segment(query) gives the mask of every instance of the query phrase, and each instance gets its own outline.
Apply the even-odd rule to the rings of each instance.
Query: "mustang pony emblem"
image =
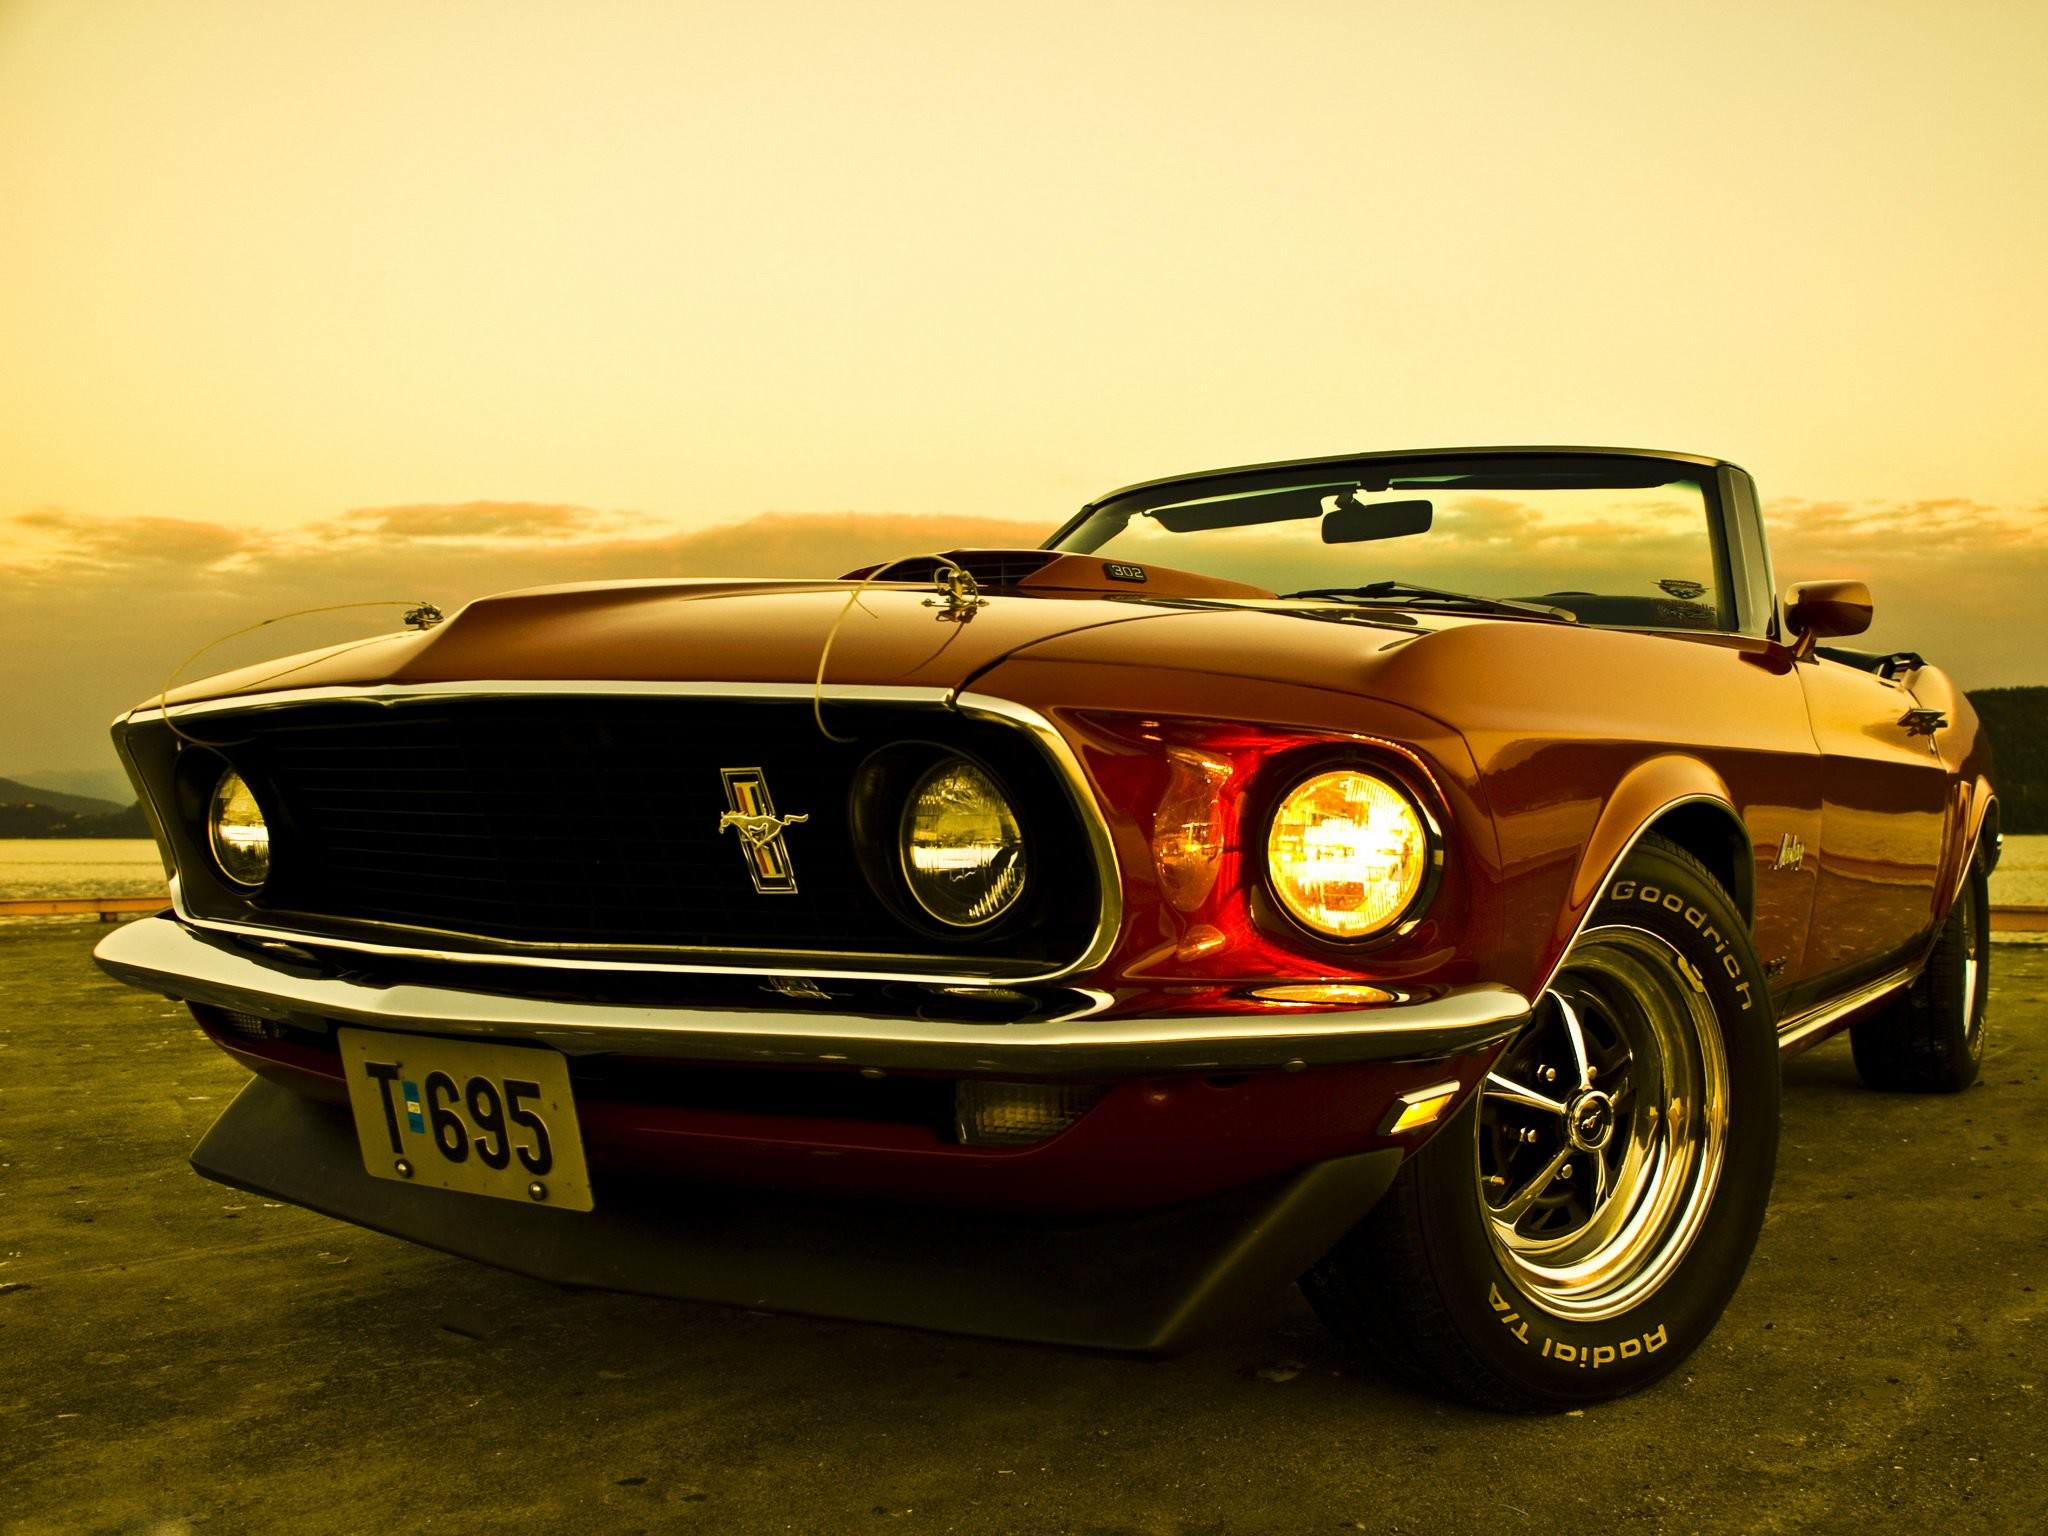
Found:
[[[808,813],[777,816],[763,774],[759,768],[730,768],[721,770],[729,811],[720,815],[719,833],[731,828],[738,830],[754,886],[758,894],[786,894],[798,891],[793,862],[783,836],[785,828],[808,821]]]

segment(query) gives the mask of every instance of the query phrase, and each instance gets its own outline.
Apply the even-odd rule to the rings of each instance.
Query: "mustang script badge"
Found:
[[[737,829],[757,894],[795,893],[798,889],[792,860],[783,835],[787,827],[808,821],[808,813],[777,816],[762,771],[758,768],[729,768],[721,770],[729,811],[720,816],[719,830]]]

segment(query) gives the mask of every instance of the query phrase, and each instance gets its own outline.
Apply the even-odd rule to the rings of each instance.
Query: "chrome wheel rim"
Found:
[[[1616,926],[1590,930],[1579,938],[1521,1034],[1481,1086],[1476,1167],[1490,1238],[1498,1259],[1528,1296],[1559,1317],[1590,1322],[1618,1315],[1653,1293],[1680,1263],[1704,1223],[1725,1157],[1729,1070],[1718,1021],[1697,970],[1666,939],[1642,929]]]

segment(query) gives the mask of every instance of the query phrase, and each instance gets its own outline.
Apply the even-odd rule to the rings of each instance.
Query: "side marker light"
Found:
[[[1265,1001],[1299,1005],[1334,1004],[1365,1006],[1385,1004],[1395,1001],[1395,994],[1380,988],[1361,984],[1312,983],[1267,986],[1253,989],[1251,995]]]
[[[1383,1136],[1400,1134],[1433,1124],[1460,1093],[1463,1084],[1453,1080],[1405,1093],[1397,1098],[1384,1117],[1378,1133]]]

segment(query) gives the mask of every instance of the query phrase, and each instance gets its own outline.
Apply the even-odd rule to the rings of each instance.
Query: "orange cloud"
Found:
[[[15,515],[7,521],[17,536],[9,541],[18,552],[13,561],[0,554],[0,573],[26,578],[51,569],[114,569],[143,564],[203,568],[228,558],[243,550],[253,535],[222,525],[167,518],[97,519],[63,509],[43,509]]]
[[[2048,502],[2014,510],[1961,499],[1931,499],[1894,503],[1773,501],[1767,511],[1773,547],[1779,556],[1834,553],[1843,556],[1917,561],[2005,551],[2029,555],[2048,553]]]
[[[2048,683],[2048,533],[2048,503],[2009,509],[1957,498],[1890,503],[1774,501],[1767,507],[1774,571],[1781,588],[1806,579],[1859,578],[1871,585],[1876,615],[1869,634],[1847,643],[1872,650],[1915,649],[1952,672],[1966,688]]]
[[[673,532],[636,513],[517,501],[367,508],[282,533],[163,518],[98,519],[69,509],[43,509],[0,521],[0,576],[11,596],[0,610],[0,774],[30,766],[97,766],[106,763],[105,724],[116,712],[162,687],[176,662],[224,633],[296,610],[389,598],[393,607],[291,619],[205,653],[185,677],[395,627],[400,603],[428,599],[447,609],[492,591],[564,581],[702,575],[830,577],[891,556],[958,547],[1036,545],[1052,526],[976,517],[773,512],[717,527]],[[1774,502],[1768,514],[1779,581],[1850,576],[1871,582],[1878,609],[1870,649],[1917,648],[1971,687],[2048,683],[2048,504],[2016,509],[1937,499],[1901,504]],[[1511,503],[1477,506],[1465,534],[1497,561],[1515,557]]]
[[[282,533],[157,518],[98,519],[64,509],[45,509],[0,521],[0,577],[12,599],[0,608],[0,767],[105,765],[105,723],[118,711],[163,687],[171,667],[223,634],[279,616],[336,604],[391,600],[391,607],[290,618],[206,651],[181,675],[188,677],[396,627],[404,603],[427,599],[447,610],[491,592],[558,582],[641,577],[747,575],[827,578],[896,555],[971,546],[1036,545],[1052,527],[984,518],[852,513],[770,513],[727,526],[675,532],[637,514],[533,503],[478,502],[364,509]]]
[[[606,517],[582,506],[481,501],[457,504],[431,504],[359,509],[344,514],[337,526],[371,533],[412,538],[513,539],[585,535],[605,525]],[[338,524],[324,524],[315,527],[331,529]]]

